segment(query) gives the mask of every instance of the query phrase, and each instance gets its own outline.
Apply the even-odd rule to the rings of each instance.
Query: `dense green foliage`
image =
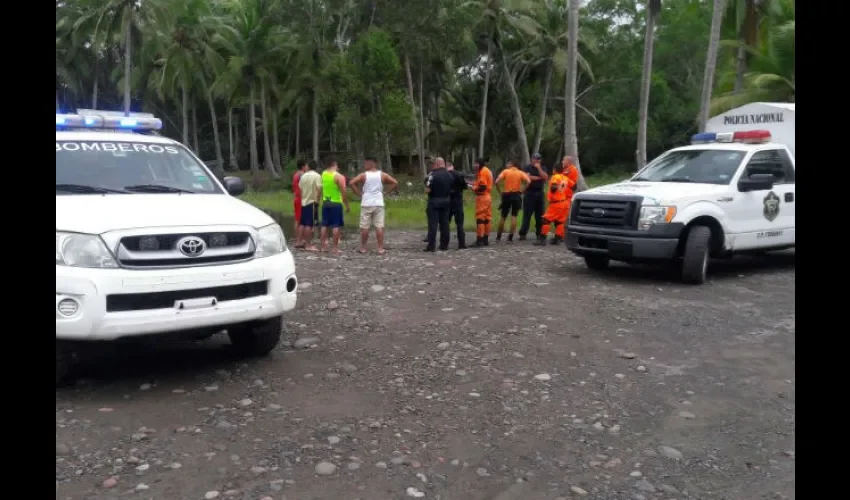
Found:
[[[124,109],[126,98],[132,111],[149,111],[164,119],[165,134],[182,140],[206,160],[219,159],[224,168],[265,169],[275,177],[296,157],[320,158],[333,153],[349,165],[368,154],[399,170],[418,172],[419,135],[426,156],[440,154],[466,167],[475,156],[489,155],[497,166],[506,155],[522,157],[513,102],[515,94],[531,153],[538,148],[550,161],[564,151],[564,94],[567,45],[567,0],[57,0],[56,109],[71,110],[78,108]],[[645,3],[634,0],[591,0],[583,3],[579,20],[576,114],[579,154],[584,172],[634,169],[645,28]],[[794,101],[794,4],[792,0],[727,0],[718,58],[713,112],[756,100]],[[695,131],[713,7],[709,0],[664,0],[657,18],[647,124],[648,158],[683,142]],[[477,151],[487,71],[490,75],[487,97],[484,152]]]

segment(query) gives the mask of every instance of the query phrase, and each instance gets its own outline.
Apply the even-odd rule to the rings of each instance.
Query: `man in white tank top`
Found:
[[[384,186],[389,186],[390,191],[398,185],[397,180],[378,169],[377,160],[372,157],[367,157],[364,162],[365,172],[358,175],[351,181],[350,185],[355,194],[361,198],[360,218],[361,242],[359,253],[363,254],[367,253],[366,246],[371,226],[375,228],[378,254],[384,254],[384,222],[385,218],[384,195]]]

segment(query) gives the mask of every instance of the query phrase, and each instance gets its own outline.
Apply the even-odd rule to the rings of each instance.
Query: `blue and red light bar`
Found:
[[[751,131],[723,132],[719,133],[710,132],[708,133],[701,133],[693,135],[691,139],[691,144],[724,143],[733,143],[733,142],[753,144],[771,142],[771,133],[766,130],[753,130]]]
[[[80,128],[103,129],[119,129],[131,131],[150,131],[162,129],[162,121],[152,115],[141,113],[132,113],[128,116],[123,114],[106,111],[86,110],[79,110],[77,114],[56,114],[56,128]]]

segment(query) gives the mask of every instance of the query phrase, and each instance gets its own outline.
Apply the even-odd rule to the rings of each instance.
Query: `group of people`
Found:
[[[500,217],[497,229],[496,240],[501,241],[507,219],[511,219],[507,241],[512,242],[516,231],[519,212],[523,211],[523,220],[518,233],[520,241],[526,240],[533,216],[535,223],[536,245],[545,245],[552,227],[555,233],[550,244],[558,244],[563,242],[573,194],[578,181],[578,171],[570,156],[563,157],[560,164],[554,166],[551,177],[543,168],[541,155],[536,153],[532,157],[532,163],[521,169],[517,160],[508,161],[505,169],[494,179],[486,158],[480,158],[474,162],[475,176],[472,188],[475,198],[476,238],[475,246],[488,246],[491,230],[492,208],[492,191],[494,187],[501,194]],[[465,179],[440,157],[432,163],[432,170],[426,181],[428,228],[425,251],[435,252],[436,232],[440,232],[439,250],[447,250],[450,238],[450,222],[453,218],[457,226],[459,250],[466,248],[463,226],[463,192],[467,187]]]
[[[326,160],[327,168],[320,174],[316,171],[316,162],[298,161],[293,181],[296,242],[295,248],[313,251],[340,253],[339,243],[344,222],[344,212],[349,214],[350,210],[347,194],[348,186],[361,199],[360,222],[361,238],[360,253],[367,253],[366,247],[370,228],[375,227],[378,254],[385,254],[384,241],[384,188],[395,189],[399,183],[393,177],[379,170],[377,159],[370,157],[364,160],[365,170],[348,183],[344,175],[340,174],[338,161],[333,158]],[[320,237],[320,244],[318,248],[313,244],[314,228],[321,224]],[[321,213],[319,213],[319,203],[321,199]]]
[[[474,162],[475,179],[471,186],[475,199],[476,239],[475,246],[489,246],[492,214],[492,192],[494,187],[501,195],[496,241],[501,241],[508,217],[510,221],[507,241],[512,242],[516,232],[519,212],[523,211],[523,220],[518,233],[520,241],[526,240],[533,216],[535,223],[536,245],[545,245],[552,227],[556,233],[550,243],[557,244],[563,241],[573,193],[578,181],[578,172],[571,157],[565,156],[549,175],[543,167],[541,154],[534,154],[530,165],[520,168],[519,161],[511,160],[495,180],[485,157]],[[346,190],[350,188],[360,199],[360,253],[366,253],[370,229],[375,228],[378,254],[384,254],[385,193],[398,188],[397,179],[379,169],[377,159],[370,157],[364,160],[364,170],[349,182],[339,171],[338,161],[333,158],[326,160],[326,168],[319,174],[315,162],[299,161],[293,180],[296,248],[312,251],[340,253],[339,243],[345,214],[351,212]],[[457,227],[458,250],[467,248],[464,226],[464,192],[469,187],[466,178],[450,163],[439,157],[431,163],[431,170],[425,181],[425,189],[428,199],[426,211],[428,225],[425,252],[447,251],[450,239],[450,225],[453,220]],[[319,248],[313,244],[314,229],[321,226]],[[439,229],[439,247],[436,239]]]

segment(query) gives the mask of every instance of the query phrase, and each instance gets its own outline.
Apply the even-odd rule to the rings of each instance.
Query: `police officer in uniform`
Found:
[[[428,231],[426,252],[434,252],[436,244],[436,233],[439,226],[440,240],[439,250],[447,251],[450,237],[449,222],[451,203],[451,195],[455,182],[455,177],[446,170],[445,162],[442,157],[437,157],[432,164],[432,170],[426,181],[425,191],[428,197],[427,206]]]
[[[450,197],[450,205],[449,224],[453,218],[457,230],[458,250],[467,249],[464,226],[464,216],[463,195],[468,186],[464,177],[460,172],[456,171],[452,163],[448,162],[446,169],[453,176],[454,180],[453,188]]]
[[[525,173],[530,176],[531,182],[524,194],[522,207],[523,217],[519,232],[519,241],[525,240],[530,228],[531,217],[534,216],[536,236],[540,237],[542,226],[542,217],[545,209],[544,194],[544,187],[549,177],[541,164],[543,158],[539,153],[535,153],[532,157],[532,164],[528,165],[524,169]]]

